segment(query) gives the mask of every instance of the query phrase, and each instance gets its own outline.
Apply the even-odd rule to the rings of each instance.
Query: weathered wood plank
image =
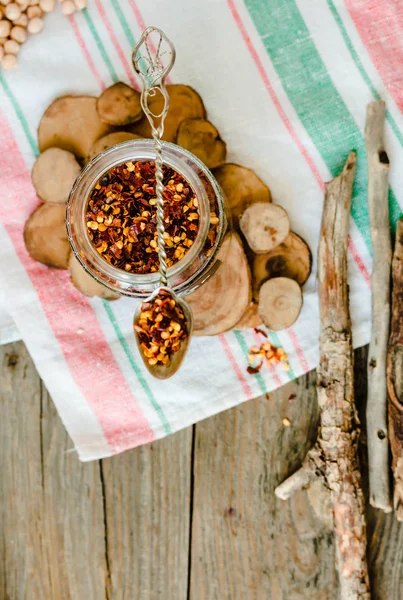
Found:
[[[243,600],[315,598],[315,600],[335,599],[338,587],[334,565],[334,549],[333,536],[329,524],[319,519],[305,491],[298,492],[291,501],[284,502],[275,498],[274,489],[279,482],[296,469],[315,439],[318,415],[314,375],[310,374],[296,383],[291,383],[270,396],[251,401],[197,425],[196,430],[196,451],[193,510],[191,592],[191,600]],[[291,423],[289,427],[284,426],[283,418],[288,418]],[[321,507],[322,501],[314,506]]]
[[[41,537],[42,488],[40,430],[40,416],[41,382],[27,352],[21,342],[0,347],[0,544],[0,598],[12,600],[34,598],[45,598],[48,587],[46,578],[38,567],[41,563],[42,550]]]
[[[41,383],[31,360],[22,343],[0,347],[0,404],[2,417],[0,421],[0,565],[0,597],[9,600],[57,599],[72,600],[103,600],[106,596],[106,564],[103,505],[99,463],[81,464],[75,453],[66,453],[71,447],[71,443],[48,395],[41,387]]]
[[[65,453],[72,445],[41,383],[22,343],[0,348],[0,598],[10,600],[50,599],[85,600],[185,600],[187,592],[191,473],[191,428],[146,447],[103,461],[101,473],[98,463],[80,464],[74,453]],[[194,501],[191,558],[191,600],[275,600],[334,600],[337,596],[333,541],[324,492],[319,488],[301,492],[287,504],[275,499],[273,491],[277,483],[298,466],[316,436],[317,412],[313,373],[275,393],[244,405],[196,425],[194,473]],[[400,600],[403,596],[403,525],[396,522],[393,515],[369,509],[369,558],[372,592],[374,600]],[[366,351],[356,352],[357,367],[356,394],[363,415],[365,411],[366,379]],[[364,431],[362,451],[365,466],[366,447]],[[103,503],[107,508],[105,537]],[[283,417],[290,419],[290,428],[283,425]]]
[[[187,599],[191,468],[192,444],[192,428],[188,428],[166,439],[102,461],[106,514],[108,562],[110,571],[111,587],[110,599],[117,600],[183,600]]]
[[[42,532],[44,551],[42,570],[49,576],[49,599],[78,600],[103,600],[107,598],[107,563],[105,539],[104,510],[100,465],[99,461],[88,463],[80,463],[76,453],[71,451],[72,443],[57,413],[49,394],[43,389],[42,400],[42,417],[41,422],[43,485],[43,503],[40,517],[43,524]]]

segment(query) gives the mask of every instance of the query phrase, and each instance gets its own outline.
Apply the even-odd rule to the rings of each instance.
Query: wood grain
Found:
[[[394,480],[394,487],[393,502],[397,519],[403,522],[403,322],[402,318],[403,308],[403,219],[400,219],[397,224],[395,246],[392,267],[392,313],[391,326],[387,357],[388,422],[388,427],[392,457],[392,465]]]
[[[194,452],[194,495],[191,503],[191,429],[185,430],[162,441],[103,461],[102,473],[97,462],[82,465],[70,451],[71,445],[22,343],[0,347],[0,600],[185,600],[312,600],[337,600],[338,592],[334,561],[334,546],[325,492],[319,487],[297,493],[287,504],[274,498],[274,487],[289,473],[298,467],[315,438],[318,414],[313,372],[267,397],[249,402],[197,425]],[[403,596],[403,526],[392,515],[368,508],[370,576],[373,600],[400,600]],[[356,398],[362,416],[365,412],[367,351],[356,351]],[[189,518],[193,515],[190,574],[188,570]],[[366,446],[364,429],[362,439],[362,456],[365,469]],[[291,421],[289,428],[283,425],[283,417]],[[187,597],[188,575],[191,588]]]
[[[191,567],[190,600],[244,600],[313,598],[323,600],[337,598],[333,535],[329,525],[319,518],[305,491],[298,492],[289,502],[283,502],[274,496],[274,487],[290,473],[297,468],[316,437],[318,414],[314,377],[312,373],[297,383],[291,383],[270,396],[251,401],[197,425],[196,429]],[[283,418],[289,418],[291,427],[284,427]]]
[[[42,484],[41,461],[40,416],[41,383],[33,364],[21,343],[0,347],[1,388],[0,403],[0,544],[0,598],[8,599],[45,598],[48,587],[46,576],[40,572],[41,559],[43,555],[43,546],[41,542]]]
[[[111,582],[111,600],[183,600],[187,598],[191,468],[192,446],[192,427],[160,441],[103,461],[102,465],[106,515],[108,560]]]
[[[57,413],[49,394],[43,389],[41,427],[43,483],[43,504],[41,508],[42,533],[44,549],[41,569],[43,573],[48,573],[49,586],[48,599],[77,600],[86,599],[107,600],[107,562],[105,538],[103,495],[99,462],[81,463],[73,449],[72,443]]]
[[[22,342],[0,348],[1,375],[0,466],[2,475],[0,485],[0,564],[0,598],[9,600],[54,599],[72,600],[84,598],[102,600],[106,597],[106,562],[102,494],[98,463],[84,464],[79,462],[75,453],[69,453],[71,443],[47,393],[42,386],[33,364]]]

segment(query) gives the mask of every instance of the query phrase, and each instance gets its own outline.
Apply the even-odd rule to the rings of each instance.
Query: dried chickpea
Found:
[[[10,36],[12,40],[14,40],[20,44],[22,44],[26,41],[27,37],[27,33],[25,28],[20,26],[16,26],[12,28]]]
[[[14,3],[10,3],[12,4],[7,5],[5,10],[5,14],[6,16],[9,20],[13,21],[17,19],[21,16],[21,10],[18,4]]]
[[[87,7],[87,0],[74,0],[76,8],[79,10],[82,10]]]
[[[62,10],[63,14],[67,15],[71,15],[72,14],[76,11],[76,7],[73,0],[64,0],[62,4]]]
[[[16,0],[18,5],[19,5],[21,12],[24,12],[27,8],[29,5],[28,0]]]
[[[9,36],[10,35],[11,27],[11,23],[7,20],[1,20],[0,23],[0,37],[5,38]]]
[[[4,46],[4,50],[7,54],[14,55],[18,54],[20,50],[20,46],[19,43],[14,40],[10,39],[5,42]]]
[[[39,6],[30,6],[27,10],[27,15],[30,20],[35,18],[42,17],[43,13],[43,12]]]
[[[4,55],[1,61],[1,65],[4,69],[9,70],[14,69],[17,64],[17,60],[15,55],[11,54],[7,54],[5,55]]]
[[[0,0],[0,3],[5,6],[9,4],[12,1],[10,0]]]
[[[39,0],[39,5],[41,9],[45,12],[53,12],[56,6],[56,0]]]
[[[28,18],[27,14],[23,13],[19,18],[12,23],[17,26],[23,26],[25,29],[28,23]]]
[[[29,33],[36,34],[43,30],[44,25],[44,21],[40,18],[34,18],[29,21],[27,28]]]

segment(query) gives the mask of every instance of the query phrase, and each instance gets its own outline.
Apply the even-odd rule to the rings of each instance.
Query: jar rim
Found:
[[[159,273],[139,274],[127,272],[112,265],[102,258],[93,246],[88,235],[85,219],[85,214],[89,196],[97,182],[106,173],[115,167],[127,161],[155,161],[154,142],[149,139],[134,139],[111,147],[95,157],[81,172],[72,188],[66,208],[66,222],[69,241],[75,255],[86,271],[102,284],[120,293],[131,295],[136,295],[124,289],[149,287],[150,291],[159,285]],[[168,277],[171,279],[185,271],[200,253],[207,239],[210,221],[210,205],[206,190],[196,169],[206,176],[218,197],[222,197],[220,189],[213,176],[204,164],[193,154],[181,147],[169,142],[163,142],[163,163],[178,172],[189,184],[199,203],[199,229],[193,245],[182,259],[168,269]],[[223,213],[219,215],[221,229],[225,215],[223,206],[219,205],[219,210]],[[81,228],[80,240],[76,239],[75,230],[78,224]],[[220,230],[217,237],[221,238],[222,233]]]

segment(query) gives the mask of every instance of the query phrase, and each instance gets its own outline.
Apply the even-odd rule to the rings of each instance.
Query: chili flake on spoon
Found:
[[[140,341],[140,348],[147,360],[149,365],[168,364],[173,354],[180,350],[182,342],[188,337],[188,332],[185,315],[182,309],[169,292],[169,290],[161,289],[157,295],[150,301],[142,302],[141,310],[138,321],[134,326]]]

